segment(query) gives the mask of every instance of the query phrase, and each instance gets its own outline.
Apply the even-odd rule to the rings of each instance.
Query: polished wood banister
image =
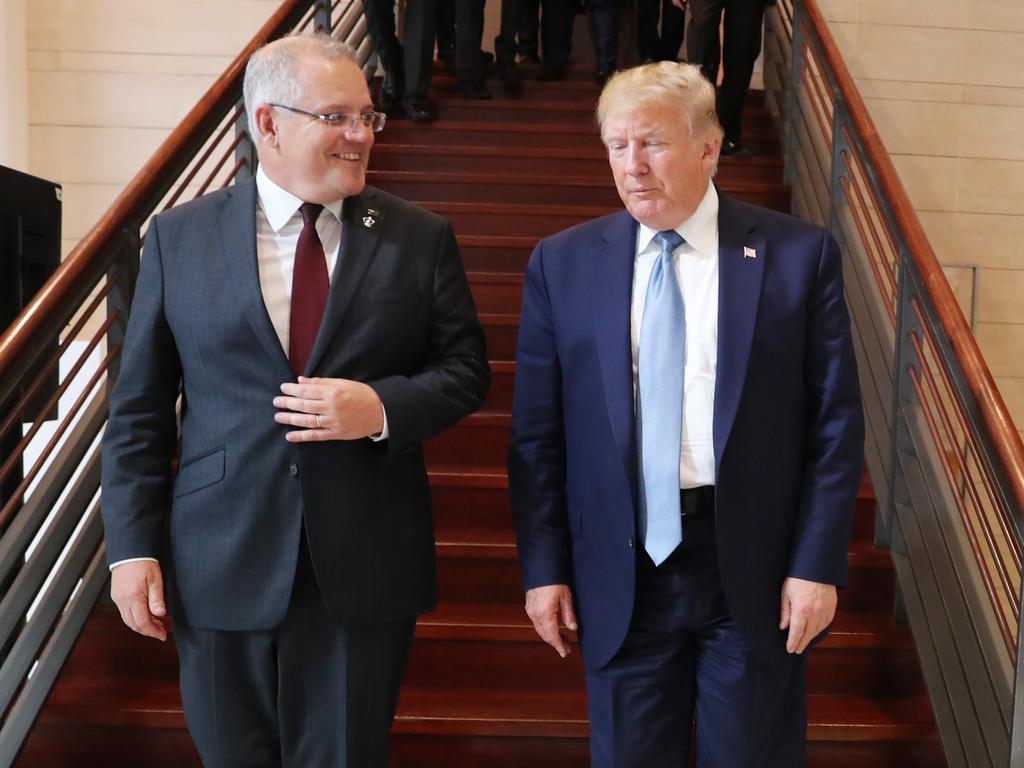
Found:
[[[897,172],[848,70],[816,0],[805,0],[807,16],[819,37],[826,58],[849,110],[850,119],[856,128],[866,153],[866,160],[888,197],[897,223],[907,244],[910,256],[916,264],[941,324],[964,373],[965,379],[978,404],[979,412],[989,432],[994,449],[1001,460],[1018,508],[1024,510],[1024,445],[981,352],[923,229]]]
[[[15,369],[39,339],[51,336],[63,323],[67,313],[87,296],[93,285],[109,267],[116,244],[131,227],[138,229],[145,217],[155,209],[166,193],[159,183],[161,179],[175,179],[195,158],[209,134],[223,118],[226,111],[238,100],[245,67],[250,56],[262,45],[290,31],[310,8],[311,0],[285,0],[224,72],[196,104],[128,184],[92,230],[86,234],[16,320],[0,338],[0,402],[4,401],[7,390],[21,374]]]

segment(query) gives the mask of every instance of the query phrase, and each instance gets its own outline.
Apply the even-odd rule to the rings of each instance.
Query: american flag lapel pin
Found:
[[[744,258],[755,259],[757,258],[757,254],[755,249],[750,247],[745,246],[743,249],[743,254]]]

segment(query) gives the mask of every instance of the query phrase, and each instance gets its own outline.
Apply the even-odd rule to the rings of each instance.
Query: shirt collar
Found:
[[[709,180],[707,191],[693,214],[674,229],[691,247],[703,255],[712,256],[717,255],[719,199],[714,185]],[[650,245],[658,231],[640,223],[637,238],[637,254],[643,253]]]
[[[256,171],[256,181],[259,204],[274,232],[278,233],[295,215],[304,201],[286,190],[274,182],[265,172],[261,164]],[[342,199],[323,205],[340,223],[343,203]]]

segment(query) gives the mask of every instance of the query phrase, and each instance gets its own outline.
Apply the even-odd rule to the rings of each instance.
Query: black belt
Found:
[[[714,486],[701,486],[694,488],[681,489],[680,493],[681,507],[681,516],[686,517],[714,513]]]

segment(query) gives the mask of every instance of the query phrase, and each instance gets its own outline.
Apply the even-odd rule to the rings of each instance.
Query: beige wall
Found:
[[[818,0],[935,250],[943,264],[974,268],[949,268],[968,315],[974,315],[976,336],[1019,429],[1024,429],[1024,221],[1024,0]]]
[[[28,172],[57,181],[64,185],[63,253],[67,253],[107,208],[116,195],[280,3],[273,0],[29,0],[26,19],[28,102]]]
[[[28,171],[27,68],[25,44],[26,16],[26,0],[0,0],[0,164],[23,171]]]

